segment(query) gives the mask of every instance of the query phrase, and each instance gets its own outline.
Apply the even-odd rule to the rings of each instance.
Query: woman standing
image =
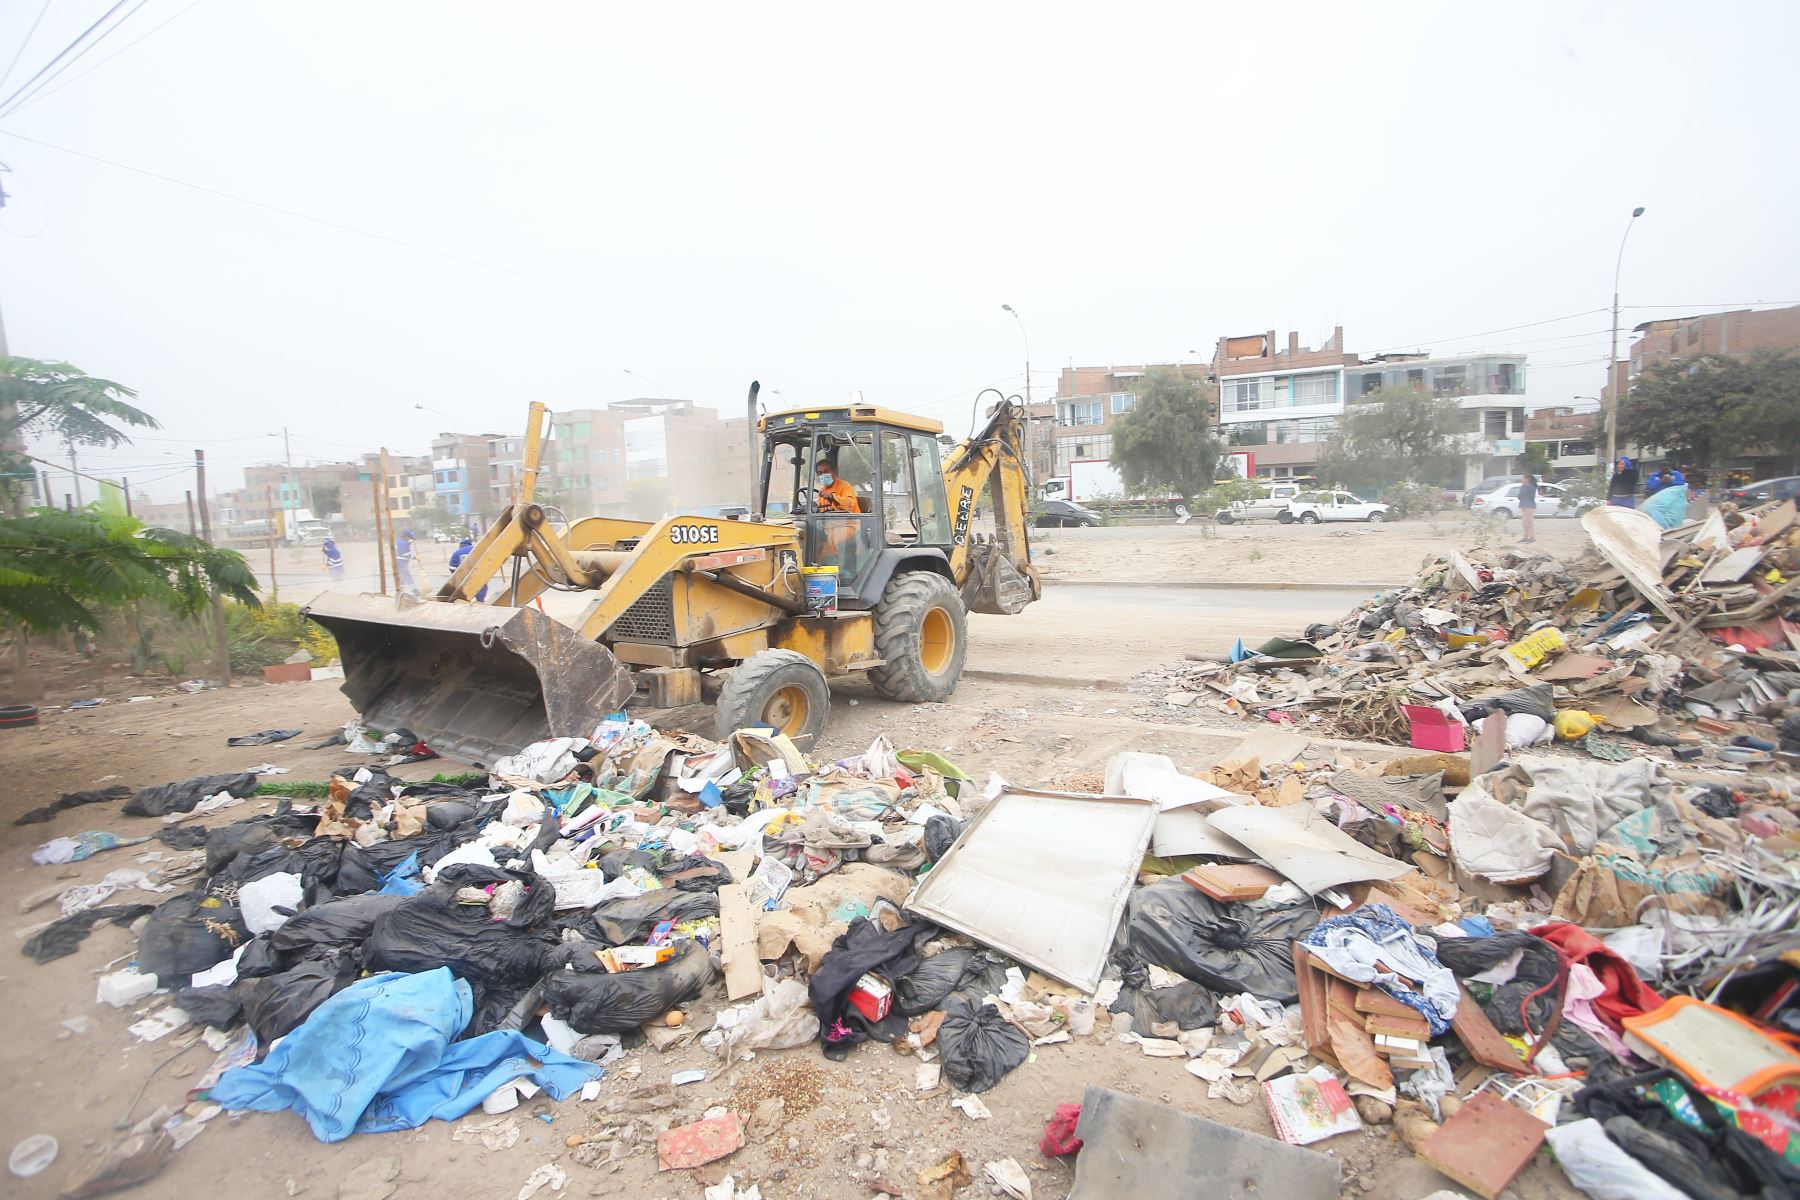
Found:
[[[1537,505],[1537,476],[1528,473],[1523,476],[1518,493],[1518,504],[1522,525],[1522,533],[1521,542],[1527,544],[1535,542],[1535,512]]]
[[[1636,508],[1636,496],[1639,484],[1639,473],[1636,464],[1628,457],[1621,456],[1617,461],[1608,486],[1608,505],[1630,508]]]

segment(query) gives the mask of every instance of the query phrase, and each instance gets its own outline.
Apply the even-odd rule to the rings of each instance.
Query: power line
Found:
[[[205,0],[193,0],[188,5],[105,58],[74,76],[53,87],[48,87],[23,100],[6,115],[18,112],[86,77],[147,39],[162,29],[198,7]]]
[[[144,7],[150,0],[138,0],[137,5],[119,17],[114,23],[96,36],[34,88],[27,92],[22,99],[0,110],[0,119],[10,116],[32,100],[44,94],[46,89]]]
[[[4,86],[5,81],[9,78],[24,53],[49,7],[51,0],[45,0],[37,15],[4,71],[0,73],[0,86]]]
[[[8,106],[87,39],[91,34],[127,4],[131,0],[116,0],[116,2],[91,25],[79,35],[16,90],[0,102],[0,111]]]

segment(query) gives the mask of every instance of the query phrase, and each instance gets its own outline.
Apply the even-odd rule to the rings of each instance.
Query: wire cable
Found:
[[[7,115],[19,112],[82,79],[125,53],[162,29],[198,7],[205,0],[193,0],[188,5],[108,56],[72,77],[53,87],[46,86],[17,104]]]
[[[51,0],[45,0],[4,71],[0,71],[0,87],[3,87],[20,60],[49,8]]]
[[[94,22],[17,89],[0,102],[0,115],[4,115],[3,110],[14,102],[21,95],[81,44],[131,0],[117,0],[114,4]]]

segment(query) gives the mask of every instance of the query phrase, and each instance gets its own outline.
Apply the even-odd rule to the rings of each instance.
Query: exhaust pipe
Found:
[[[757,427],[758,419],[758,400],[761,382],[753,380],[749,386],[747,401],[747,428],[750,496],[749,507],[749,519],[759,521],[764,517],[761,508],[762,498],[760,439]]]

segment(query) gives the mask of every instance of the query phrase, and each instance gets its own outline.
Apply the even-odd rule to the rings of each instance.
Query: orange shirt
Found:
[[[816,511],[827,512],[860,513],[860,505],[853,488],[841,479],[835,479],[832,484],[817,489]]]

